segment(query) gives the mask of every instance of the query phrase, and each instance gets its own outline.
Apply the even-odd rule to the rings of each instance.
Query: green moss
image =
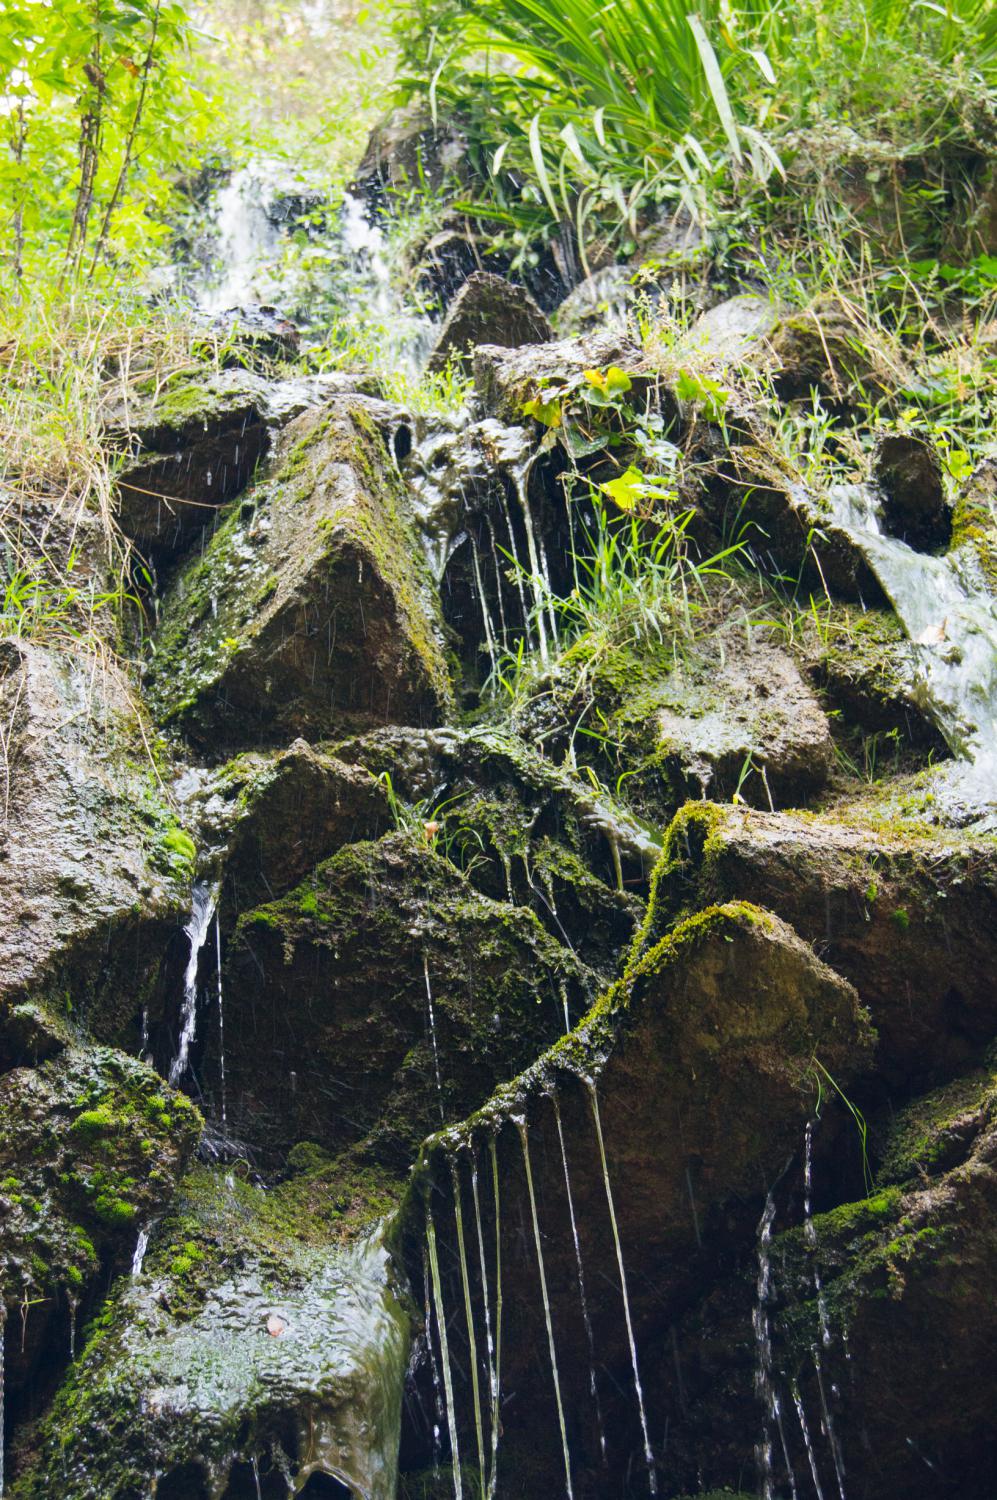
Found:
[[[117,1128],[117,1122],[110,1105],[104,1104],[95,1108],[86,1110],[78,1116],[71,1126],[72,1133],[87,1143],[94,1141],[105,1135],[113,1134]]]
[[[130,1225],[136,1219],[136,1210],[134,1205],[108,1191],[103,1191],[96,1196],[93,1207],[98,1220],[107,1227],[118,1228]]]

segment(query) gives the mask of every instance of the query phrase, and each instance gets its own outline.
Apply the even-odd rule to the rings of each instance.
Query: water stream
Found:
[[[869,564],[895,610],[915,650],[925,703],[957,762],[943,768],[940,782],[954,805],[993,807],[997,773],[997,606],[977,574],[977,566],[963,549],[942,558],[919,552],[884,532],[874,490],[864,485],[833,485],[827,496],[834,520]]]
[[[454,1158],[451,1162],[451,1176],[455,1215],[458,1253],[468,1338],[468,1348],[479,1474],[481,1494],[485,1494],[487,1489],[478,1364],[477,1344],[464,1231],[461,1186],[457,1162]]]
[[[499,1399],[498,1378],[492,1328],[486,1259],[479,1190],[477,1156],[472,1153],[471,1162],[471,1181],[474,1209],[486,1337],[489,1383],[490,1411],[491,1456],[486,1496],[494,1496],[497,1480],[498,1420],[498,1403]]]
[[[455,1500],[463,1500],[463,1493],[452,1376],[435,1226],[431,1204],[427,1198],[425,1207],[427,1241],[442,1365],[447,1420],[451,1451]]]
[[[184,929],[189,941],[189,956],[184,975],[181,1014],[181,1028],[176,1052],[168,1072],[168,1080],[175,1087],[183,1077],[189,1065],[190,1051],[196,1035],[199,957],[209,931],[218,896],[218,887],[199,880],[193,887],[191,915]]]
[[[556,1090],[551,1094],[557,1130],[575,1255],[580,1300],[589,1354],[589,1384],[595,1410],[598,1435],[602,1460],[605,1466],[607,1456],[605,1432],[595,1370],[595,1353],[593,1333],[588,1305],[579,1238],[574,1206],[559,1099]]]

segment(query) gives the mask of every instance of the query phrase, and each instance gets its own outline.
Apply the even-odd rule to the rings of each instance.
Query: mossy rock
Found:
[[[432,849],[421,829],[343,848],[285,897],[241,915],[225,962],[226,1061],[229,1119],[234,1132],[270,1155],[309,1139],[334,1152],[363,1140],[369,1156],[401,1170],[442,1115],[458,1119],[564,1030],[565,1009],[577,1017],[589,1002],[591,977],[572,952],[548,934],[531,911],[481,896],[455,866]],[[208,1078],[216,1078],[219,1061],[211,1039],[204,1064]]]
[[[655,875],[645,941],[653,941],[678,915],[720,901],[755,898],[781,914],[805,940],[818,944],[825,959],[856,985],[881,1035],[877,1068],[894,1082],[954,1073],[974,1061],[997,1027],[997,1003],[991,981],[993,932],[997,923],[997,843],[992,835],[934,828],[919,818],[908,820],[887,805],[878,817],[876,800],[819,814],[777,814],[691,803],[677,815],[666,837],[662,865]],[[954,968],[950,954],[960,954]]]
[[[235,1487],[257,1467],[264,1483],[284,1472],[302,1486],[312,1473],[328,1473],[372,1500],[394,1500],[403,1387],[410,1342],[410,1307],[385,1251],[377,1222],[397,1198],[397,1186],[385,1180],[344,1175],[328,1164],[269,1192],[220,1171],[199,1168],[185,1181],[172,1210],[154,1232],[140,1274],[120,1284],[86,1332],[82,1349],[41,1425],[34,1454],[10,1492],[18,1500],[50,1495],[54,1475],[66,1500],[125,1500],[160,1483],[171,1493],[221,1492],[228,1476]]]
[[[85,1302],[101,1270],[122,1270],[130,1263],[138,1232],[163,1211],[200,1135],[201,1117],[187,1098],[171,1089],[147,1065],[110,1048],[73,1046],[36,1068],[19,1068],[0,1076],[0,1282],[8,1311],[26,1306],[25,1336],[8,1355],[7,1393],[17,1392],[41,1362],[53,1360],[53,1326],[69,1316],[69,1306]]]
[[[299,417],[286,429],[260,483],[229,511],[200,558],[181,573],[165,602],[149,668],[149,700],[162,723],[185,733],[211,755],[280,742],[300,734],[309,739],[387,722],[417,724],[435,722],[452,703],[436,603],[419,549],[406,518],[403,492],[374,419],[358,398],[341,398]]]
[[[951,550],[965,556],[990,594],[997,598],[997,460],[988,457],[978,466],[957,498],[952,521]]]
[[[532,1220],[535,1207],[577,1489],[601,1472],[600,1441],[590,1386],[588,1337],[580,1302],[572,1214],[588,1288],[619,1277],[609,1192],[629,1287],[629,1310],[641,1359],[650,1432],[662,1431],[661,1381],[672,1366],[671,1350],[650,1331],[668,1327],[733,1240],[753,1238],[767,1182],[777,1176],[800,1138],[816,1096],[815,1057],[843,1080],[868,1064],[873,1038],[854,991],[772,914],[744,902],[710,909],[680,926],[633,963],[576,1028],[467,1120],[427,1141],[406,1204],[414,1274],[426,1214],[432,1212],[446,1309],[460,1303],[458,1201],[469,1256],[479,1209],[485,1246],[501,1241],[503,1429],[498,1472],[507,1461],[515,1494],[516,1454],[525,1444],[552,1486],[564,1481],[549,1361],[535,1352],[547,1347]],[[644,1462],[626,1327],[618,1299],[589,1294],[588,1308],[599,1368],[613,1370],[617,1386],[602,1382],[610,1474]],[[473,1454],[475,1438],[467,1387],[459,1382],[456,1402],[462,1455]],[[468,1342],[457,1329],[457,1368],[465,1366]]]
[[[108,660],[97,671],[95,658],[30,642],[9,640],[0,644],[0,714],[10,729],[6,749],[11,775],[3,822],[3,854],[0,869],[0,1068],[48,1055],[63,1045],[73,1027],[85,1020],[101,1040],[119,1040],[141,1008],[143,997],[157,982],[165,947],[187,908],[194,847],[167,802],[147,746],[150,738],[132,689],[121,669]]]

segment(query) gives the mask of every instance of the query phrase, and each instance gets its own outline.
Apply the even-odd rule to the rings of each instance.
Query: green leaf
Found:
[[[608,496],[621,511],[629,512],[634,510],[644,491],[645,479],[641,473],[632,463],[622,475],[599,486],[600,490]]]

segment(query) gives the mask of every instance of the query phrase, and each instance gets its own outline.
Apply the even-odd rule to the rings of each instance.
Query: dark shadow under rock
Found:
[[[932,551],[944,548],[950,540],[952,528],[951,512],[946,497],[941,460],[936,450],[928,441],[911,434],[890,434],[880,439],[873,461],[873,474],[884,495],[883,513],[887,531],[917,550]]]

